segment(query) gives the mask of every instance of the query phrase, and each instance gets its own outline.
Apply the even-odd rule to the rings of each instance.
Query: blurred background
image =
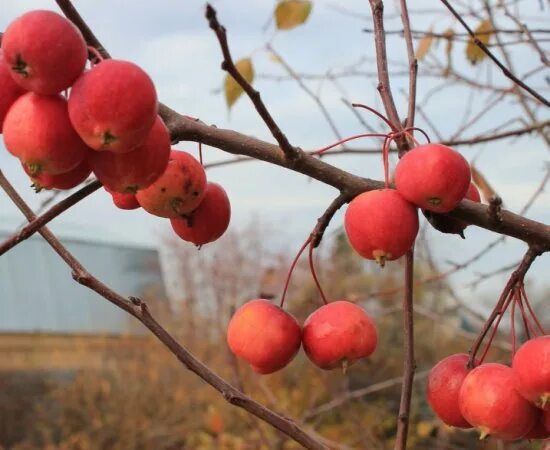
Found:
[[[375,318],[381,339],[376,353],[344,373],[317,370],[301,353],[284,371],[260,377],[232,357],[225,344],[225,328],[234,309],[255,297],[279,299],[290,262],[336,193],[333,189],[295,173],[260,162],[231,163],[232,156],[210,147],[203,150],[209,180],[221,183],[229,194],[233,218],[227,235],[199,250],[175,237],[168,222],[139,211],[116,210],[106,192],[98,191],[57,218],[50,227],[92,274],[123,295],[143,298],[163,325],[186,347],[215,371],[260,402],[292,418],[336,449],[393,449],[402,372],[402,260],[381,268],[354,255],[342,231],[342,211],[335,216],[315,257],[322,284],[330,298],[359,302]],[[92,292],[72,281],[69,270],[40,237],[34,236],[0,258],[0,449],[160,449],[291,449],[300,447],[247,413],[228,405],[222,397],[181,365],[135,321]],[[417,125],[426,130],[434,141],[452,141],[477,170],[476,182],[484,197],[500,194],[506,208],[542,222],[550,223],[549,111],[517,89],[490,62],[472,55],[461,27],[438,1],[418,0],[409,3],[419,65]],[[350,109],[350,102],[363,102],[383,111],[378,95],[370,8],[368,2],[316,0],[303,24],[287,30],[278,29],[273,13],[277,2],[214,1],[235,59],[251,59],[255,85],[291,143],[311,151],[353,134],[385,130],[376,117]],[[516,449],[543,448],[535,443],[479,442],[475,432],[455,431],[437,420],[425,402],[425,374],[437,361],[450,354],[467,351],[510,274],[526,250],[525,244],[470,226],[465,238],[438,233],[422,218],[417,250],[415,309],[417,375],[414,387],[409,449]],[[161,101],[180,112],[272,142],[270,135],[246,97],[227,106],[219,45],[203,17],[203,1],[110,2],[109,6],[89,0],[74,3],[112,56],[139,63],[154,79]],[[519,76],[547,97],[550,93],[548,3],[527,0],[489,1],[453,1],[473,29],[490,21],[499,32],[490,34],[489,46]],[[392,90],[402,118],[406,115],[408,76],[406,52],[398,6],[386,1],[386,24]],[[360,139],[325,160],[361,176],[382,179],[381,141]],[[305,261],[298,263],[285,305],[302,321],[321,303]],[[538,257],[526,279],[526,292],[542,324],[549,329],[550,257]],[[69,194],[65,192],[34,193],[18,162],[0,145],[0,168],[34,209],[40,211]],[[57,10],[54,1],[30,0],[1,3],[0,30],[22,12],[38,8]],[[0,240],[7,238],[24,224],[24,220],[5,195],[0,195]],[[487,359],[508,363],[511,358],[510,318],[506,316]],[[528,128],[533,132],[469,145],[471,141]],[[197,154],[197,143],[177,144],[177,148]],[[519,341],[526,338],[519,320],[516,329]],[[523,23],[533,31],[532,38],[520,29]]]

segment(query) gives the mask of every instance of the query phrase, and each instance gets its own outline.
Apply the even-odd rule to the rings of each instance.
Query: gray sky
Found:
[[[240,98],[229,115],[220,91],[224,74],[218,69],[221,60],[218,43],[203,17],[204,2],[159,0],[152,2],[110,1],[108,7],[102,2],[83,0],[74,3],[114,57],[131,60],[142,66],[155,81],[160,100],[183,113],[200,117],[203,121],[274,141],[246,98]],[[297,72],[319,72],[351,65],[365,55],[373,57],[372,36],[361,31],[370,22],[336,11],[331,5],[337,4],[365,16],[371,15],[367,1],[317,1],[307,25],[273,36],[273,26],[263,33],[262,28],[270,16],[274,2],[260,2],[219,0],[214,2],[220,21],[227,27],[231,49],[236,59],[252,55],[256,73],[284,75],[284,71],[261,49],[268,39]],[[275,245],[288,241],[297,248],[315,224],[316,219],[336,194],[333,189],[294,173],[258,161],[208,171],[209,180],[220,182],[230,194],[233,211],[231,227],[241,227],[254,215],[279,232],[269,234]],[[468,160],[476,159],[476,165],[501,195],[508,209],[518,211],[544,176],[544,164],[548,163],[548,150],[540,140],[525,137],[514,141],[458,148]],[[88,236],[157,245],[171,229],[167,221],[149,215],[140,210],[127,212],[116,209],[107,194],[101,190],[56,220],[52,228],[66,234]],[[334,136],[315,104],[292,81],[276,82],[259,78],[255,83],[272,113],[293,144],[309,149],[323,146],[334,141]],[[459,126],[468,97],[468,90],[453,87],[449,86],[424,109],[446,138]],[[462,261],[482,247],[494,234],[470,227],[467,241],[429,231],[438,260]],[[312,90],[322,92],[322,98],[344,136],[364,132],[362,127],[341,101],[342,93],[329,84],[312,81],[309,85]],[[455,278],[458,287],[476,271],[487,272],[520,259],[525,245],[511,240]],[[500,86],[509,87],[509,82],[486,61],[475,68],[466,63],[463,45],[456,44],[453,55],[454,66],[463,74],[481,82],[489,78]],[[417,0],[410,3],[419,8],[430,7],[438,12],[413,18],[414,28],[442,32],[455,23],[437,1]],[[334,164],[363,176],[382,179],[381,157],[373,156],[343,156],[327,159]],[[16,160],[0,147],[0,167],[33,206],[37,207],[45,196],[34,194]],[[381,108],[374,79],[345,79],[342,84],[349,99]],[[11,2],[4,0],[0,14],[0,29],[4,29],[14,17],[32,8],[56,9],[53,1],[39,0]],[[518,106],[504,102],[502,107],[488,115],[464,135],[473,136],[518,114]],[[0,228],[12,228],[21,223],[21,216],[4,196],[0,196]],[[388,36],[388,53],[395,70],[406,61],[405,47],[401,36]],[[527,215],[539,221],[550,223],[550,195],[547,188]],[[523,2],[522,10],[535,27],[550,23],[548,10],[540,12],[536,1]],[[537,55],[529,49],[514,55],[514,63],[520,75],[539,63]],[[550,258],[546,256],[536,261],[531,276],[540,287],[550,270]],[[401,89],[406,89],[407,79],[395,78],[392,86],[401,114],[407,109]],[[419,100],[433,87],[447,81],[419,76]],[[504,277],[495,277],[480,290],[495,295],[504,282]],[[205,149],[205,162],[227,158],[224,153],[214,149]],[[176,148],[196,152],[196,143],[180,143]],[[473,111],[482,107],[486,97],[476,94]],[[543,74],[529,79],[535,87],[543,85]],[[399,20],[389,20],[386,29],[400,29]],[[331,230],[342,223],[342,213],[334,218]],[[374,146],[377,141],[358,141],[355,146]],[[371,125],[380,126],[375,117],[364,115]],[[463,296],[474,298],[479,294],[462,289]],[[394,3],[387,1],[387,12],[392,13]],[[436,52],[441,59],[444,44],[440,44]],[[374,64],[368,63],[361,68],[374,71]],[[511,27],[504,19],[499,24]],[[418,126],[426,126],[418,117]]]

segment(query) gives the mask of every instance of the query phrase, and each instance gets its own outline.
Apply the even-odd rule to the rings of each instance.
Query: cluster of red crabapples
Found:
[[[371,354],[376,349],[377,335],[375,324],[363,308],[344,300],[327,302],[316,275],[312,261],[313,242],[311,236],[302,247],[290,268],[280,307],[266,300],[252,300],[241,307],[230,320],[227,336],[228,344],[233,353],[246,361],[259,373],[270,373],[282,368],[292,360],[303,342],[305,353],[313,363],[324,369],[332,369],[341,365],[344,369],[352,363]],[[398,136],[395,131],[386,135],[360,135],[349,138],[313,153],[320,154],[336,145],[358,137],[370,136],[383,137],[385,141],[383,151],[386,188],[362,193],[351,201],[345,215],[345,229],[351,245],[363,258],[377,261],[381,266],[404,255],[413,246],[418,230],[418,207],[438,213],[448,212],[456,207],[465,197],[474,201],[480,201],[479,193],[471,181],[470,165],[457,151],[439,144],[420,145],[409,151],[398,163],[395,175],[396,189],[389,189],[388,172],[388,154],[390,142]],[[305,322],[302,331],[295,318],[282,309],[289,279],[297,259],[309,243],[311,271],[325,305],[312,313]],[[468,224],[455,219],[455,228],[462,231]]]
[[[169,132],[159,115],[156,89],[150,77],[139,66],[127,61],[111,59],[103,60],[95,49],[87,47],[82,34],[70,21],[51,11],[36,10],[24,14],[10,23],[3,36],[0,54],[0,131],[4,136],[5,146],[11,154],[18,158],[37,191],[44,189],[71,189],[82,183],[93,173],[111,195],[115,205],[122,209],[136,209],[140,207],[151,214],[170,219],[173,229],[180,238],[200,246],[218,239],[228,227],[230,218],[230,204],[226,192],[219,184],[208,182],[202,164],[187,152],[172,149]],[[89,51],[97,62],[86,70]]]

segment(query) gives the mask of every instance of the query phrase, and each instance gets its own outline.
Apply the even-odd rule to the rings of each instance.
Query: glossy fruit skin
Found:
[[[76,168],[90,152],[89,148],[85,145],[73,129],[68,117],[66,100],[59,95],[46,96],[29,92],[18,98],[9,110],[4,122],[3,131],[6,148],[35,174],[45,173],[55,175],[68,172]]]
[[[385,260],[394,260],[404,255],[412,246],[417,235],[419,226],[417,209],[403,198],[396,190],[388,189],[382,189],[362,193],[351,201],[345,213],[345,229],[351,245],[362,257],[372,260],[377,260],[383,267]]]
[[[514,440],[522,438],[532,429],[537,419],[537,409],[521,396],[517,390],[516,376],[511,368],[501,364],[487,363],[474,368],[465,378],[459,393],[459,405],[461,413],[470,424],[480,430],[482,436],[489,435],[502,440]]]
[[[455,208],[465,196],[470,185],[471,173],[469,164],[461,154],[450,148],[440,144],[425,144],[412,149],[399,160],[395,172],[395,184],[398,191],[405,199],[419,207],[430,211],[442,213],[448,212]]]
[[[518,389],[521,395],[537,407],[550,410],[550,335],[545,335],[529,340],[520,347],[513,358],[512,367],[518,379]]]
[[[9,67],[4,60],[2,50],[0,50],[0,135],[2,131],[4,119],[9,109],[16,99],[25,93],[26,91],[16,83],[11,76]]]
[[[200,246],[214,241],[220,238],[225,232],[229,225],[231,213],[231,208],[229,199],[226,192],[218,183],[207,182],[206,191],[204,197],[199,205],[190,215],[189,219],[176,218],[171,220],[172,227],[178,236],[182,239]]]
[[[471,371],[467,368],[467,364],[469,357],[467,354],[454,354],[443,359],[431,369],[428,377],[427,392],[427,399],[432,409],[441,420],[448,425],[461,428],[471,428],[472,426],[464,418],[459,408],[459,392],[466,375]]]
[[[36,192],[40,192],[42,189],[49,190],[53,189],[66,190],[74,188],[84,182],[91,175],[91,169],[87,160],[84,160],[75,168],[68,172],[56,175],[50,175],[45,173],[41,173],[37,175],[33,175],[25,165],[22,165],[24,170],[30,178],[34,185],[32,185]]]
[[[101,62],[80,76],[71,89],[69,100],[69,113],[72,124],[83,140],[94,150],[122,153],[131,151],[144,143],[157,117],[158,103],[155,87],[149,76],[139,67],[131,62],[110,59]]]
[[[375,351],[378,339],[376,326],[371,318],[363,308],[348,301],[338,300],[323,306],[315,311],[306,319],[303,329],[303,345],[308,358],[316,365],[322,369],[328,370],[340,367],[344,368],[358,360],[369,356]]]
[[[283,368],[292,360],[299,350],[301,345],[301,331],[300,326],[294,317],[279,307],[267,300],[261,299],[255,299],[246,303],[237,310],[230,321],[227,332],[227,341],[230,349],[236,356],[248,362],[254,371],[261,374],[267,374],[272,373]]]
[[[2,47],[6,61],[11,69],[10,73],[15,82],[27,90],[46,95],[57,94],[70,87],[83,71],[86,63],[88,53],[85,41],[79,30],[68,20],[55,12],[43,10],[35,10],[24,14],[13,21],[6,30],[2,39]]]
[[[148,188],[138,191],[137,198],[141,206],[149,213],[160,217],[171,218],[184,217],[197,208],[204,197],[206,188],[206,174],[201,164],[190,153],[172,150],[168,164],[163,174],[152,184]]]
[[[144,144],[128,153],[98,152],[91,151],[88,159],[93,171],[105,187],[114,192],[125,193],[136,193],[138,189],[146,188],[156,181],[165,171],[170,157],[171,145],[168,129],[158,116]]]

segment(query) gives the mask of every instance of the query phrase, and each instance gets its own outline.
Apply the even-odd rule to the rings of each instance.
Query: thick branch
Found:
[[[504,75],[514,82],[518,86],[528,92],[534,97],[546,106],[550,106],[550,101],[545,98],[527,85],[517,77],[505,66],[499,60],[487,47],[484,43],[479,40],[474,32],[468,25],[458,12],[453,8],[447,0],[441,0],[441,1],[464,27],[472,38],[477,46],[500,68]]]
[[[397,430],[395,446],[395,450],[406,450],[410,413],[410,408],[415,368],[416,368],[414,352],[414,331],[413,326],[414,322],[413,311],[413,295],[414,285],[413,281],[414,263],[414,247],[407,252],[406,258],[405,279],[405,290],[403,304],[403,336],[404,342],[403,346],[404,360],[403,382],[402,387],[400,405],[397,423]]]
[[[96,180],[61,201],[52,207],[47,211],[33,220],[19,231],[8,238],[0,245],[0,256],[24,240],[31,236],[42,227],[71,207],[83,199],[97,190],[102,186],[100,182]]]
[[[126,299],[102,283],[89,273],[80,263],[45,226],[38,230],[48,243],[73,271],[73,278],[79,283],[91,289],[112,303],[135,317],[151,331],[188,369],[192,371],[222,394],[229,403],[242,408],[265,421],[309,449],[327,450],[326,446],[301,429],[296,423],[270,410],[244,394],[217,375],[182,346],[156,321],[149,311],[145,303],[136,298]],[[25,216],[29,222],[35,220],[36,216],[30,208],[0,171],[0,185]]]
[[[258,113],[265,123],[287,158],[291,161],[299,156],[298,152],[290,143],[269,112],[262,100],[259,92],[253,88],[249,82],[242,76],[235,66],[229,48],[225,28],[218,22],[216,11],[211,5],[207,4],[206,9],[206,17],[209,23],[210,28],[215,32],[221,48],[223,56],[222,69],[228,72],[246,93],[254,105]]]

